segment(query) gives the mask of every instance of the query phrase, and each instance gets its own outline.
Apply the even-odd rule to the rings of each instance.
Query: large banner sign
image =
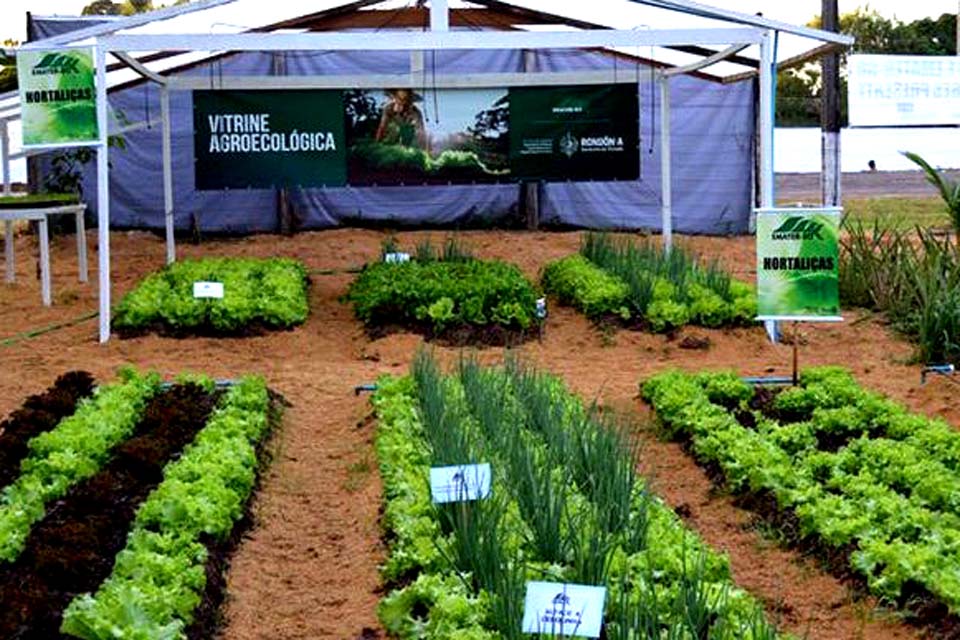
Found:
[[[637,179],[639,175],[638,99],[635,85],[606,85],[600,86],[415,90],[406,88],[380,90],[194,91],[197,189],[287,186],[316,186],[475,183],[523,180],[586,180]]]
[[[62,49],[56,50],[19,51],[17,55],[17,68],[22,119],[24,147],[65,146],[97,143],[99,139],[97,123],[95,80],[91,49]]]
[[[953,56],[923,56],[855,54],[848,57],[849,84],[848,89],[849,119],[851,126],[953,125],[960,124],[960,58]]]
[[[636,180],[639,175],[638,97],[636,87],[631,85],[539,87],[515,88],[510,90],[510,149],[511,167],[517,177],[527,179],[569,180],[616,179]]]
[[[208,189],[306,185],[343,185],[346,179],[344,125],[340,90],[272,90],[268,91],[197,91],[193,92],[196,169],[196,189]]]
[[[802,209],[785,208],[781,209],[758,209],[756,219],[758,320],[801,320],[840,321],[838,284],[839,262],[838,245],[840,208]]]

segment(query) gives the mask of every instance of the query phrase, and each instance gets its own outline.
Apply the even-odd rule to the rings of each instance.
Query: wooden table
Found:
[[[54,215],[74,215],[76,220],[76,232],[79,274],[79,281],[84,283],[88,281],[87,252],[84,217],[86,205],[78,202],[78,204],[42,206],[18,208],[0,208],[0,220],[4,221],[5,229],[5,248],[6,282],[15,282],[15,263],[13,222],[17,220],[37,221],[39,229],[41,292],[43,304],[48,307],[52,304],[49,250],[49,232],[48,217]]]

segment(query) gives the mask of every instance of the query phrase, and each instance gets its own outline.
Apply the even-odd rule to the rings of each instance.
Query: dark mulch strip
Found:
[[[115,557],[124,547],[131,522],[138,507],[161,480],[163,466],[178,454],[204,426],[216,402],[218,394],[210,394],[196,384],[176,385],[150,401],[133,436],[115,450],[113,459],[95,476],[75,487],[61,500],[49,506],[47,514],[30,533],[24,551],[15,563],[0,566],[0,639],[47,640],[66,637],[59,634],[63,611],[77,594],[95,591],[112,571]]]
[[[399,333],[413,333],[424,336],[426,340],[443,346],[456,347],[513,347],[538,338],[540,334],[535,326],[525,330],[515,327],[507,327],[499,324],[479,325],[464,324],[449,327],[438,332],[429,324],[414,323],[406,324],[392,323],[394,324],[374,324],[366,325],[366,332],[370,340],[375,340]]]
[[[803,535],[799,520],[793,510],[781,508],[771,491],[740,493],[733,498],[737,506],[753,512],[758,520],[771,526],[781,534],[787,546],[815,559],[825,570],[848,586],[854,594],[865,598],[870,592],[866,578],[860,573],[853,570],[850,560],[857,547],[854,543],[839,547],[830,545],[818,535]],[[906,622],[921,628],[935,638],[943,640],[960,640],[960,615],[954,614],[930,592],[919,584],[907,583],[895,605],[907,613]],[[695,454],[691,437],[680,434],[680,445],[701,467],[714,485],[723,490],[726,486],[726,477],[718,463],[702,459]],[[754,398],[748,403],[750,407],[775,420],[778,416],[773,410],[773,400],[780,390],[758,386]],[[739,422],[747,428],[755,428],[754,417],[748,412],[735,412]],[[828,449],[837,450],[836,443],[830,442]]]
[[[0,424],[0,489],[12,483],[20,473],[20,464],[28,452],[27,444],[31,438],[52,429],[64,418],[74,413],[78,402],[92,394],[95,382],[92,374],[82,371],[73,371],[60,376],[49,389],[42,393],[28,397],[20,408],[16,410]]]
[[[194,613],[194,622],[185,630],[188,640],[208,640],[217,636],[223,625],[222,605],[226,597],[227,575],[232,557],[244,537],[255,523],[252,512],[253,498],[259,491],[263,471],[269,464],[271,457],[271,447],[272,437],[278,432],[282,406],[290,406],[286,400],[278,394],[271,392],[270,418],[272,426],[268,435],[256,448],[258,463],[256,483],[245,505],[242,517],[235,525],[227,539],[220,541],[210,538],[200,540],[208,548],[208,558],[206,564],[206,585],[200,604]]]
[[[131,339],[153,334],[163,337],[179,339],[188,339],[200,337],[213,338],[236,338],[257,337],[280,331],[291,331],[301,325],[287,326],[278,326],[259,321],[254,321],[234,330],[225,330],[206,324],[193,327],[174,327],[162,322],[156,322],[136,328],[119,326],[114,328],[114,333],[122,339]]]

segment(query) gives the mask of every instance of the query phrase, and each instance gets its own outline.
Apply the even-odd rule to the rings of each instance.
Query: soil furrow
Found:
[[[20,464],[29,451],[27,445],[30,439],[55,427],[64,418],[74,413],[78,402],[82,399],[91,395],[94,387],[93,375],[83,371],[73,371],[58,377],[52,386],[43,393],[29,396],[20,408],[16,410],[0,424],[0,489],[12,483],[20,473]]]
[[[148,405],[134,435],[115,450],[112,460],[94,476],[75,487],[61,500],[50,506],[45,517],[31,532],[23,552],[16,562],[0,568],[0,637],[21,640],[48,640],[61,637],[59,630],[64,609],[77,594],[95,591],[111,572],[116,554],[124,547],[130,524],[139,505],[161,480],[164,465],[181,451],[204,426],[216,402],[216,396],[193,384],[175,386],[152,399]]]

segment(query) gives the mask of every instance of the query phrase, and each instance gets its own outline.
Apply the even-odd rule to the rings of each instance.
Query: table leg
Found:
[[[88,271],[87,248],[85,230],[84,212],[81,211],[76,214],[76,225],[77,247],[79,267],[79,281],[83,283],[88,282]]]
[[[15,262],[14,239],[14,229],[13,222],[8,220],[4,222],[5,232],[5,278],[6,282],[15,282]]]
[[[41,287],[42,299],[44,306],[51,306],[52,302],[51,295],[50,269],[49,252],[49,243],[48,222],[45,216],[42,220],[38,220],[39,230],[40,254]]]

